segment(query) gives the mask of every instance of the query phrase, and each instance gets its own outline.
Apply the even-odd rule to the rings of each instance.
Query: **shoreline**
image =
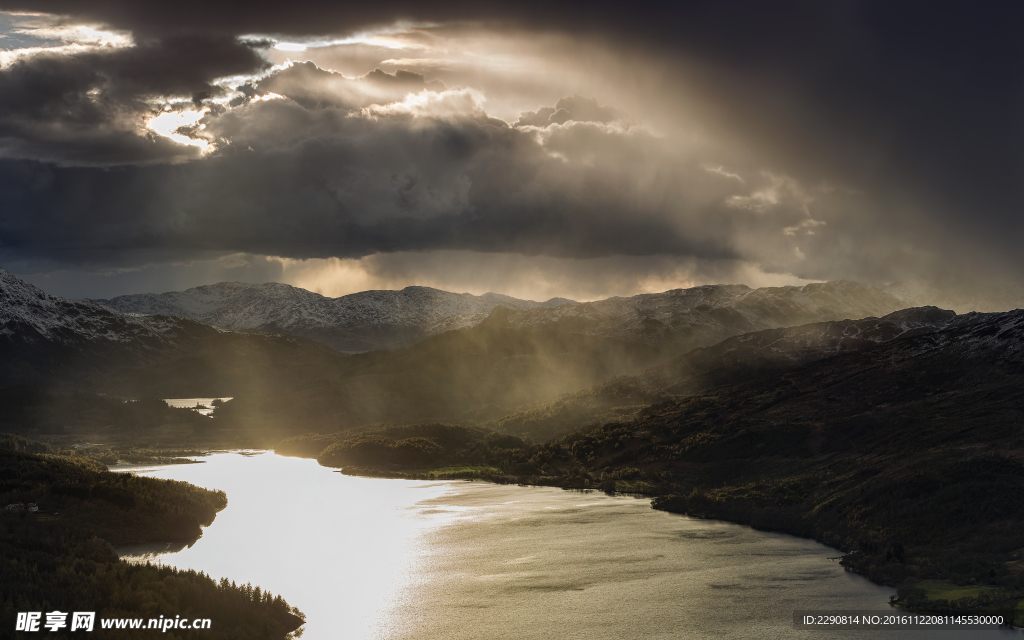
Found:
[[[704,501],[698,506],[695,501],[673,493],[678,487],[622,480],[603,482],[579,476],[547,476],[506,474],[489,465],[454,465],[406,470],[396,469],[391,470],[350,466],[333,470],[344,475],[373,478],[432,481],[479,480],[496,484],[513,484],[521,486],[540,486],[579,491],[597,491],[651,500],[652,509],[696,518],[716,520],[746,526],[758,531],[778,533],[818,542],[838,551],[841,555],[837,557],[841,566],[877,585],[897,589],[898,596],[906,586],[875,578],[857,561],[863,557],[857,550],[847,550],[841,542],[816,533],[807,522],[790,513],[788,521],[803,526],[778,526],[778,513],[771,519],[765,517],[763,510],[733,501]],[[950,613],[966,611],[955,601],[933,600],[914,592],[912,599],[914,606],[905,606],[906,596],[886,604],[911,612]],[[283,454],[270,447],[264,449],[244,448],[203,450],[203,454],[220,453],[237,453],[241,455],[256,455],[268,452],[286,457],[316,458]],[[973,589],[986,594],[1003,592],[1016,598],[1016,593],[974,584]],[[929,585],[944,584],[955,591],[956,584],[948,582],[920,580],[919,584]],[[166,466],[157,462],[151,465],[136,465],[132,468]],[[1019,613],[1015,622],[1022,617]]]
[[[430,470],[412,470],[418,473],[350,466],[336,469],[339,474],[359,477],[434,481],[479,480],[496,484],[515,484],[521,486],[541,486],[580,491],[602,491],[610,494],[650,499],[652,509],[700,519],[715,520],[749,527],[756,531],[784,534],[803,539],[817,541],[843,554],[835,558],[844,569],[862,577],[877,585],[897,589],[897,593],[885,604],[903,611],[919,613],[965,614],[974,609],[957,609],[955,601],[922,599],[918,596],[913,607],[904,606],[904,600],[894,600],[900,592],[900,585],[877,580],[853,563],[859,552],[846,550],[821,535],[807,535],[806,530],[798,531],[785,527],[765,526],[757,522],[757,514],[754,509],[746,509],[745,517],[735,517],[741,515],[742,505],[721,503],[721,511],[717,511],[710,505],[705,505],[706,511],[689,510],[686,499],[665,491],[663,487],[649,485],[650,489],[643,491],[608,491],[598,483],[580,478],[569,478],[562,476],[517,476],[509,474],[435,473]],[[1019,613],[1014,609],[1016,616],[1007,626],[1016,629],[1024,628],[1024,612]],[[978,584],[977,589],[990,589],[989,593],[1006,592],[996,587]],[[1010,592],[1014,599],[1024,598],[1024,594]],[[922,581],[917,584],[939,584],[939,581]],[[731,511],[732,517],[723,516],[722,511]]]

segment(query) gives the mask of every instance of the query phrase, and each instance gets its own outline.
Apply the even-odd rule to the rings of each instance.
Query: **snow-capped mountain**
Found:
[[[30,384],[73,390],[88,390],[127,396],[184,397],[212,395],[230,396],[249,385],[280,386],[314,378],[346,357],[320,345],[290,337],[230,332],[176,316],[123,313],[87,300],[74,301],[48,294],[0,268],[0,386]]]
[[[478,296],[466,293],[458,294],[426,287],[414,286],[397,291],[373,290],[332,298],[289,285],[276,283],[259,284],[219,283],[178,292],[126,295],[95,302],[119,311],[143,314],[169,314],[236,331],[265,331],[310,338],[342,351],[355,352],[408,346],[431,335],[454,329],[474,326],[484,320],[493,309],[499,306],[520,310],[556,307],[573,301],[557,298],[541,303],[493,293]]]
[[[264,331],[306,337],[346,352],[401,348],[442,332],[475,326],[487,320],[521,328],[555,323],[568,331],[650,344],[677,345],[680,349],[708,345],[741,333],[814,322],[884,315],[908,306],[895,297],[857,283],[839,281],[795,287],[778,287],[755,289],[742,285],[711,285],[583,303],[557,298],[542,303],[491,293],[481,295],[457,294],[426,287],[408,287],[399,291],[375,290],[331,298],[289,285],[274,283],[261,284],[223,283],[198,287],[179,292],[128,295],[95,301],[117,311],[146,314],[169,314],[236,331]]]
[[[183,322],[177,318],[128,314],[109,309],[89,300],[72,301],[48,294],[0,268],[0,337],[10,344],[41,344],[45,343],[74,344],[89,342],[104,342],[120,344],[166,342],[172,340],[175,333],[183,329]]]
[[[667,345],[682,353],[693,348],[710,345],[735,335],[756,331],[819,322],[882,316],[906,307],[901,301],[877,289],[852,282],[837,281],[796,286],[753,289],[744,285],[708,285],[625,298],[617,297],[595,302],[566,304],[553,308],[540,308],[496,312],[488,321],[510,326],[525,327],[557,324],[575,332],[636,342]]]

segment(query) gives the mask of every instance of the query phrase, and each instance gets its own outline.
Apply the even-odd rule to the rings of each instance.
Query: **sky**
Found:
[[[0,265],[52,293],[77,298],[175,290],[222,281],[284,282],[334,296],[370,289],[421,285],[477,294],[491,291],[537,300],[559,296],[584,301],[716,282],[771,286],[840,279],[975,290],[1024,282],[1024,37],[1024,5],[1018,2],[653,2],[649,3],[467,2],[279,3],[0,0]]]

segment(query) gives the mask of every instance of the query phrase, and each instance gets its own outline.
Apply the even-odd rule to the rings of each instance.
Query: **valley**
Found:
[[[81,461],[159,463],[216,449],[275,449],[278,454],[310,458],[347,475],[414,480],[482,479],[499,484],[540,485],[652,497],[654,509],[737,522],[819,540],[843,551],[843,566],[899,590],[899,602],[919,609],[1001,607],[1022,598],[1021,549],[1024,441],[1020,432],[1024,364],[1022,312],[959,315],[933,307],[890,310],[895,303],[880,292],[848,282],[778,290],[708,287],[592,303],[513,309],[497,306],[477,325],[444,332],[402,349],[348,355],[301,337],[217,329],[172,316],[130,316],[8,285],[7,299],[42,300],[8,306],[7,327],[37,326],[36,334],[9,330],[5,348],[14,353],[50,352],[49,369],[37,369],[36,384],[5,388],[0,420],[7,431],[44,439],[56,447],[88,442],[73,453]],[[162,390],[231,396],[203,413],[144,398]],[[922,584],[987,585],[980,592],[945,604],[921,595]],[[943,528],[951,513],[958,513],[956,528]],[[85,361],[90,384],[80,385]]]

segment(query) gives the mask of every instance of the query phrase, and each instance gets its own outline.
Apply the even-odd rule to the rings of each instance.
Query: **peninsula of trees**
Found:
[[[55,454],[47,444],[0,433],[0,502],[5,506],[0,519],[0,628],[14,630],[17,612],[61,610],[95,611],[98,618],[153,618],[160,614],[212,620],[212,627],[203,631],[204,639],[243,638],[281,640],[301,626],[303,615],[280,598],[251,585],[237,585],[224,579],[218,583],[203,573],[120,561],[113,547],[150,542],[194,542],[228,502],[224,492],[202,489],[186,483],[112,472],[87,457]],[[96,638],[113,637],[122,632],[95,629]]]

